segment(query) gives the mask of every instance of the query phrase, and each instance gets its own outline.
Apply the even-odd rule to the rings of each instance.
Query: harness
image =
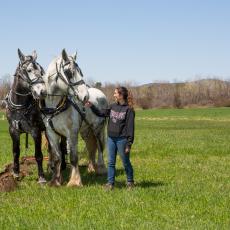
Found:
[[[54,132],[60,136],[63,136],[60,133],[55,130],[52,119],[59,114],[67,110],[69,106],[69,103],[66,96],[62,97],[60,102],[58,104],[56,108],[49,108],[45,107],[45,100],[40,100],[39,105],[41,113],[46,117],[49,116],[47,119],[47,121]]]
[[[83,79],[79,79],[81,80],[75,82],[71,82],[69,79],[71,74],[73,74],[70,69],[64,70],[64,67],[70,64],[70,61],[68,61],[63,64],[63,62],[60,62],[59,66],[59,70],[58,71],[58,66],[56,62],[56,72],[49,76],[48,78],[52,77],[52,76],[56,75],[56,79],[55,80],[57,81],[59,77],[67,86],[67,92],[70,88],[73,92],[75,97],[77,97],[79,100],[78,94],[75,93],[74,85],[75,86],[85,84],[85,81]],[[83,75],[80,69],[76,63],[74,63],[76,66],[76,68],[80,75],[83,76]],[[60,70],[61,70],[62,67],[64,74],[68,77],[64,77]],[[51,94],[50,96],[52,96]]]
[[[56,65],[56,71],[57,77],[56,75],[56,79],[57,81],[58,77],[74,92],[74,96],[76,96],[79,100],[77,93],[76,95],[73,87],[77,85],[85,84],[84,80],[82,79],[76,82],[70,82],[69,78],[70,74],[73,74],[69,69],[63,72],[67,75],[67,77],[66,79],[58,69],[57,62]],[[85,111],[81,111],[81,110],[77,104],[77,103],[73,101],[72,97],[68,96],[67,99],[69,102],[75,109],[80,115],[82,120],[83,121],[92,129],[95,136],[98,137],[98,135],[92,126],[87,120],[85,116]],[[60,62],[59,70],[60,69],[64,69],[65,66],[70,64],[70,61],[67,61],[64,65],[63,62]],[[76,66],[75,66],[80,75],[83,76],[82,72],[78,65],[75,63]],[[60,135],[54,128],[51,120],[51,124],[49,121],[49,123],[52,129],[56,134]],[[86,136],[86,139],[88,139],[90,132],[90,128]],[[102,144],[103,143],[99,142],[100,147],[102,150]],[[56,74],[54,72],[54,74],[50,76],[50,77]],[[89,88],[90,88],[88,85],[86,86]],[[84,110],[84,107],[83,108]]]
[[[79,114],[82,120],[88,124],[90,123],[86,120],[84,111],[82,111],[72,97],[67,95],[56,95],[48,94],[48,96],[62,96],[61,100],[59,102],[56,107],[57,108],[47,108],[45,104],[45,100],[40,101],[39,106],[40,106],[40,110],[47,119],[47,121],[51,128],[57,135],[62,136],[64,136],[57,131],[56,129],[55,131],[54,125],[52,119],[69,108],[69,106],[73,106],[74,108]],[[56,64],[56,72],[49,76],[48,78],[52,77],[52,76],[56,75],[56,81],[57,81],[59,77],[67,86],[67,92],[70,88],[73,92],[75,97],[79,99],[77,94],[75,92],[74,86],[80,85],[85,83],[83,79],[80,80],[75,82],[71,82],[70,79],[73,74],[70,69],[64,70],[64,67],[70,64],[71,64],[69,60],[63,64],[63,60],[61,63],[60,61],[59,69],[57,63]],[[74,63],[77,70],[82,77],[83,75],[80,69],[76,63]],[[62,72],[61,71],[60,72],[61,68],[66,76],[63,76]]]
[[[7,95],[6,98],[7,103],[10,110],[16,110],[25,109],[30,107],[30,103],[29,106],[26,102],[26,104],[17,104],[12,101],[12,93],[13,93],[19,96],[26,97],[32,95],[31,89],[33,85],[41,83],[45,83],[44,82],[42,78],[42,75],[44,72],[43,68],[41,66],[41,73],[37,74],[37,77],[31,80],[26,69],[22,68],[24,67],[22,66],[28,62],[28,60],[22,63],[19,63],[19,66],[16,71],[14,75],[14,77],[19,77],[29,85],[29,91],[26,93],[21,93],[17,92],[12,89],[10,91]],[[35,64],[35,62],[31,60],[30,61],[34,66]],[[32,101],[34,101],[33,99]]]
[[[35,73],[36,77],[37,78],[31,79],[30,79],[29,75],[26,69],[23,68],[23,64],[24,66],[28,61],[28,60],[22,63],[19,63],[19,67],[16,72],[15,75],[17,74],[19,77],[29,84],[29,88],[31,91],[31,87],[36,84],[43,83],[45,83],[42,77],[42,76],[45,72],[43,68],[39,65],[41,69],[41,72],[36,74]],[[35,67],[36,63],[36,62],[32,60],[30,60],[30,64],[31,62]]]
[[[5,100],[7,109],[11,112],[19,112],[27,121],[26,115],[30,113],[33,108],[37,106],[37,102],[32,98],[27,103],[21,104],[16,104],[12,99],[12,94],[23,97],[27,97],[32,95],[31,91],[31,87],[36,84],[44,82],[41,75],[45,72],[44,71],[43,69],[40,65],[41,71],[37,76],[37,77],[31,80],[29,76],[27,71],[23,68],[23,65],[27,63],[28,61],[34,65],[36,63],[31,59],[21,63],[19,63],[19,65],[15,72],[14,77],[19,77],[24,81],[28,83],[29,87],[28,86],[29,90],[27,93],[20,93],[11,88],[10,92],[7,94]],[[20,126],[20,123],[21,119],[19,120],[15,120],[11,121],[13,122],[12,124],[15,129],[19,130]],[[26,152],[28,148],[28,133],[26,133]]]
[[[41,100],[39,104],[40,110],[42,113],[47,119],[47,121],[50,126],[55,133],[60,136],[64,136],[61,134],[56,130],[55,130],[52,119],[57,116],[61,113],[65,111],[71,106],[73,106],[75,110],[79,113],[82,120],[89,124],[85,117],[85,114],[79,107],[71,98],[67,96],[63,96],[56,107],[57,108],[51,108],[45,107],[45,100]]]
[[[41,71],[42,71],[35,79],[31,80],[29,77],[28,73],[24,68],[23,70],[23,66],[27,61],[23,62],[25,63],[20,63],[18,68],[17,69],[15,75],[14,73],[14,77],[20,77],[21,79],[29,84],[29,89],[30,91],[26,93],[21,93],[17,92],[12,89],[10,91],[7,95],[5,99],[7,103],[7,107],[8,107],[10,111],[21,110],[25,109],[27,110],[26,113],[28,113],[32,107],[36,104],[34,99],[33,98],[31,103],[19,104],[17,104],[12,101],[12,94],[15,94],[22,97],[26,97],[32,95],[31,89],[33,85],[41,83],[45,83],[44,82],[41,75],[45,72],[44,71],[41,67]],[[33,61],[32,63],[34,63]]]
[[[19,96],[26,97],[32,94],[30,93],[22,94],[14,91],[11,89],[9,93],[7,95],[5,99],[7,103],[7,107],[10,111],[21,110],[27,109],[28,110],[32,107],[32,103],[17,104],[12,101],[12,95],[13,93]],[[32,101],[34,101],[33,99]]]

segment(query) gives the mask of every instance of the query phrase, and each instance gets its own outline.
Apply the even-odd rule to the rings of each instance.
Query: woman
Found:
[[[134,185],[133,172],[133,168],[130,159],[130,151],[132,144],[134,140],[134,121],[135,113],[133,107],[133,100],[130,92],[124,87],[117,87],[114,92],[115,103],[109,105],[108,109],[99,110],[91,103],[87,101],[86,106],[91,107],[92,111],[97,115],[103,117],[109,117],[108,126],[108,177],[107,179],[108,181],[105,187],[107,190],[111,190],[114,188],[115,178],[115,168],[117,151],[119,153],[127,176],[127,186],[130,190]]]

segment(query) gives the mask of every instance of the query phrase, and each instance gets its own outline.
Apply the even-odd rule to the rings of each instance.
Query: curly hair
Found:
[[[123,98],[128,105],[129,107],[133,109],[134,104],[132,92],[125,87],[123,86],[119,86],[115,89],[117,90],[119,94],[123,96]]]

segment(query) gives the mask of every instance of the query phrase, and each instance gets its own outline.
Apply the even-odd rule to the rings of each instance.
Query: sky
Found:
[[[189,81],[199,78],[210,78],[217,77],[223,79],[230,79],[230,1],[226,0],[138,0],[94,0],[75,1],[47,0],[34,1],[24,0],[16,1],[9,0],[0,2],[0,78],[8,74],[13,75],[19,60],[16,52],[19,47],[25,55],[31,54],[33,50],[37,51],[38,57],[37,61],[46,69],[53,58],[61,54],[63,47],[70,54],[78,52],[78,63],[86,79],[105,83],[130,82],[136,84],[142,84],[156,82],[172,82]]]

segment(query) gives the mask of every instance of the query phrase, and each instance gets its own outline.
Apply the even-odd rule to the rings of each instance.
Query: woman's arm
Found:
[[[129,109],[128,111],[126,123],[127,135],[127,147],[130,149],[133,143],[134,139],[134,130],[135,126],[134,123],[135,113],[133,109]]]
[[[102,117],[107,117],[110,115],[110,111],[111,109],[109,105],[109,108],[105,109],[99,109],[94,105],[92,103],[90,107],[94,114],[95,113],[97,116]]]

